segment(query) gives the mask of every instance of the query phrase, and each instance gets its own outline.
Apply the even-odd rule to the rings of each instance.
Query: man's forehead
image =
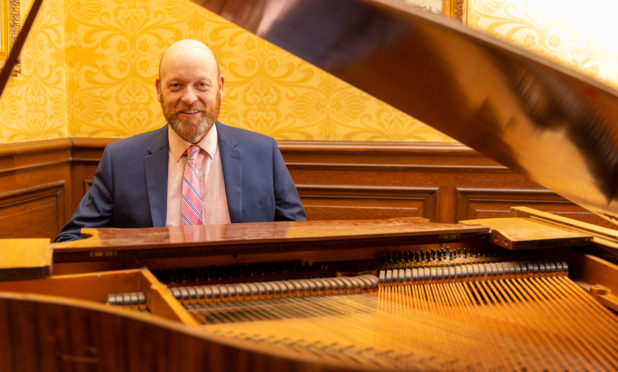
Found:
[[[165,70],[183,68],[187,67],[195,69],[198,68],[202,68],[207,70],[214,69],[218,70],[216,58],[213,52],[203,43],[192,40],[183,40],[172,45],[164,53],[160,61],[160,69],[162,73]]]
[[[193,80],[202,79],[211,81],[218,79],[219,71],[216,65],[205,60],[193,59],[177,59],[175,60],[171,60],[161,65],[160,74],[161,74],[160,78],[165,80],[174,79],[189,79]]]

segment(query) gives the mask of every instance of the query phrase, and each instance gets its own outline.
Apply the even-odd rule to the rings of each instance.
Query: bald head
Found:
[[[204,68],[215,71],[217,75],[221,75],[216,57],[210,48],[209,48],[203,43],[197,40],[186,39],[173,43],[161,56],[159,68],[159,79],[163,78],[162,74],[166,73],[174,62],[191,60],[203,63]]]

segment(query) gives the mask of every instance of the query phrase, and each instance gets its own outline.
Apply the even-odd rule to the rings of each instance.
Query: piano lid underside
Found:
[[[424,122],[501,163],[519,171],[545,187],[590,210],[615,222],[618,215],[618,101],[616,91],[575,72],[481,33],[476,32],[441,16],[429,13],[393,0],[342,0],[335,2],[327,0],[263,0],[247,2],[240,0],[194,0],[200,4],[229,20]]]

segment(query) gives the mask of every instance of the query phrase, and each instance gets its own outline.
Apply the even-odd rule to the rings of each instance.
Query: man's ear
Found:
[[[220,85],[219,90],[220,88],[220,94],[222,98],[224,94],[224,78],[222,74],[220,77]]]
[[[160,80],[158,78],[155,80],[155,84],[157,93],[157,99],[160,103],[161,101],[160,96],[161,98],[160,85]]]

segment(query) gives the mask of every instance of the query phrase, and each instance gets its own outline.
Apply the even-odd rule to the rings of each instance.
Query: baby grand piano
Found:
[[[417,218],[382,220],[282,222],[143,229],[86,229],[81,233],[89,238],[77,242],[50,244],[47,240],[19,239],[0,242],[0,368],[11,371],[100,370],[528,370],[618,370],[618,231],[523,208],[513,208],[513,217],[440,224]],[[611,221],[617,221],[618,97],[615,91],[516,48],[471,31],[449,21],[388,0],[318,0],[282,1],[200,0],[204,6],[448,134]]]

